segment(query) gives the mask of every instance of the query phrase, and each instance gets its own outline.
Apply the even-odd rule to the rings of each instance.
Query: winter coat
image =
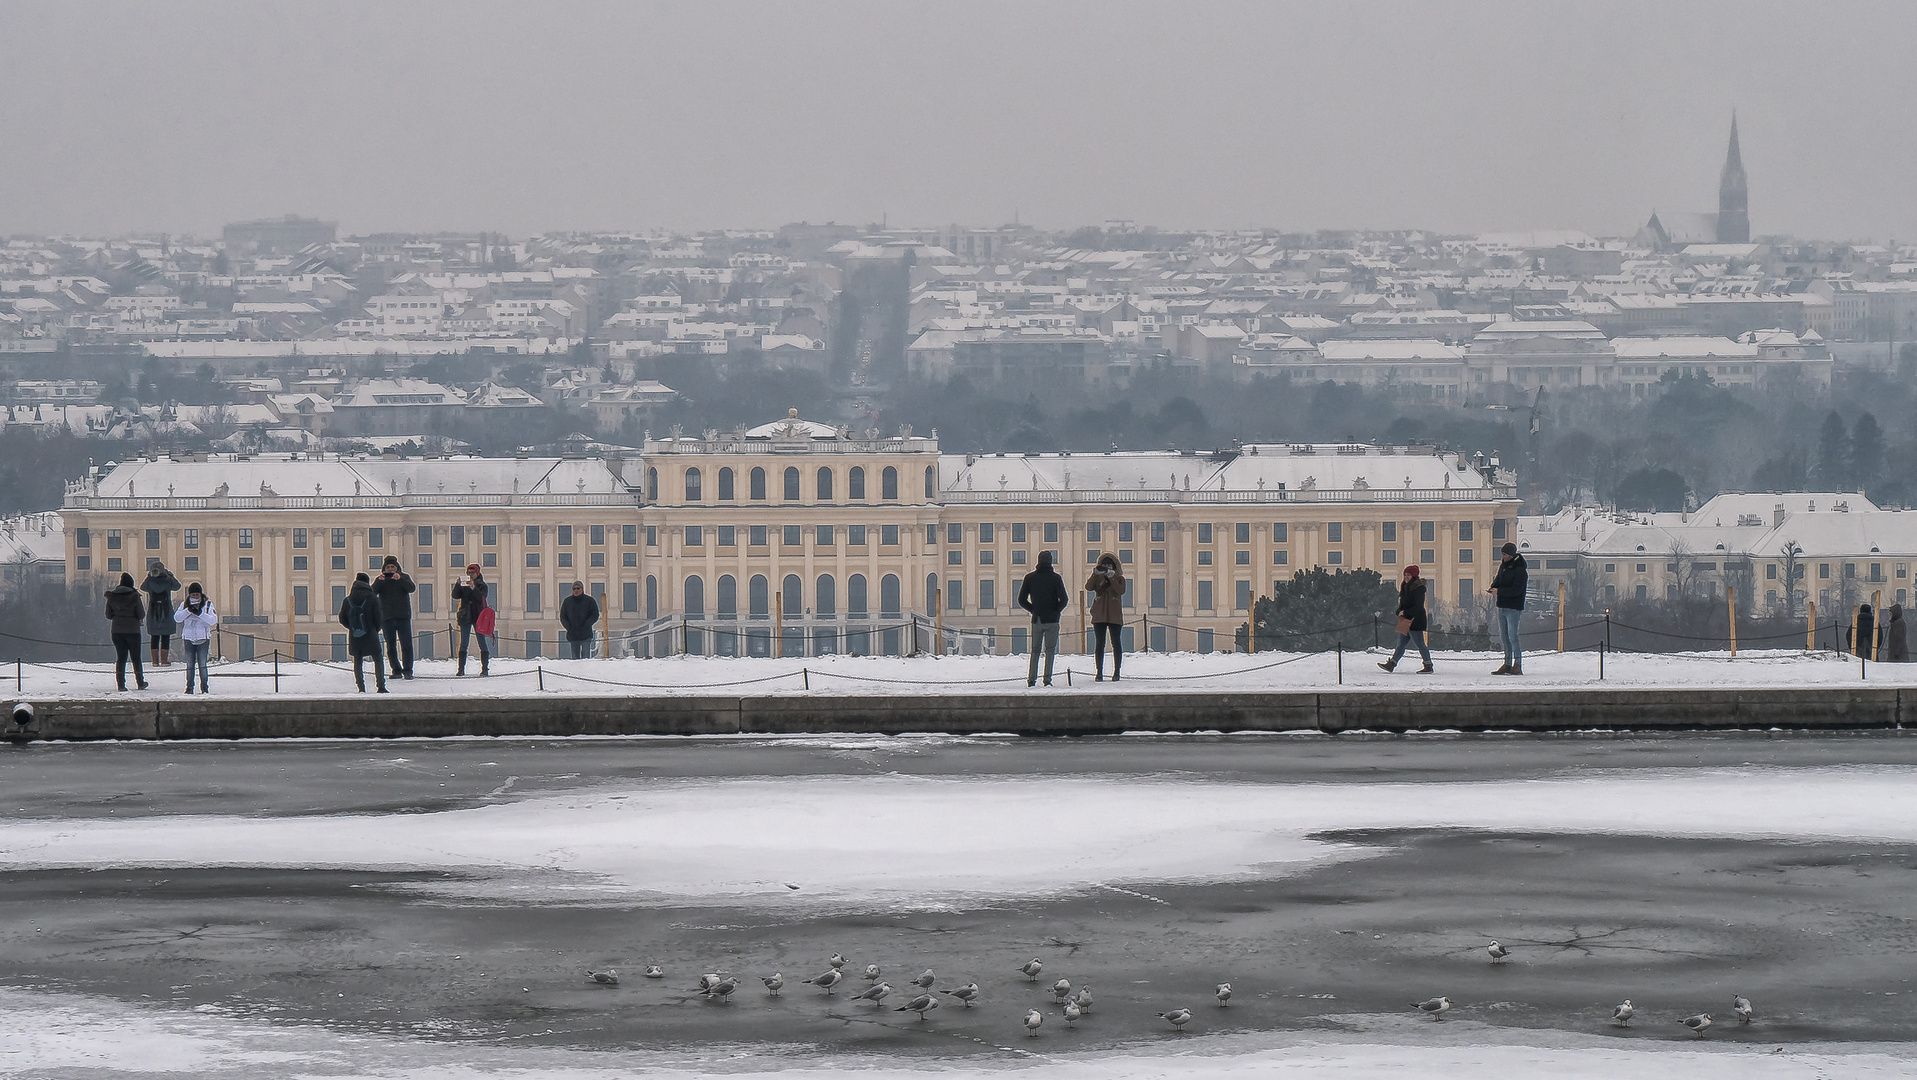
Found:
[[[130,584],[122,584],[105,592],[105,615],[110,621],[110,632],[115,635],[128,634],[136,636],[142,634],[142,622],[145,612],[140,591]]]
[[[1107,554],[1100,557],[1100,568],[1095,568],[1086,583],[1085,590],[1094,594],[1090,610],[1090,620],[1094,623],[1123,624],[1122,599],[1127,590],[1128,583],[1116,558]],[[1109,568],[1112,572],[1108,578],[1103,570]]]
[[[198,613],[191,610],[190,601],[182,602],[172,615],[179,626],[178,634],[183,641],[198,643],[208,641],[220,618],[210,600],[204,600]]]
[[[1852,654],[1869,659],[1875,659],[1874,645],[1877,639],[1874,614],[1870,605],[1861,605],[1858,613],[1855,636],[1852,645]]]
[[[1396,615],[1410,619],[1410,630],[1414,632],[1426,631],[1428,627],[1426,604],[1427,584],[1421,577],[1401,583]]]
[[[377,655],[380,650],[380,603],[369,585],[355,582],[341,606],[338,617],[340,624],[348,629],[349,655]],[[352,617],[356,612],[360,617],[357,628]],[[356,636],[355,629],[365,631]]]
[[[177,578],[169,571],[156,575],[150,572],[139,587],[147,598],[147,608],[145,632],[150,635],[171,635],[179,632],[174,613],[175,608],[170,595],[182,587]]]
[[[591,640],[600,615],[599,604],[588,592],[577,595],[568,594],[561,603],[558,617],[570,641]]]
[[[410,621],[412,614],[411,596],[416,590],[417,586],[411,577],[403,573],[394,578],[389,578],[383,573],[373,578],[371,589],[379,601],[383,620],[389,622]]]
[[[476,623],[480,611],[488,606],[489,587],[483,578],[475,577],[471,585],[455,584],[450,595],[457,604],[456,619],[459,625],[468,626]]]
[[[1048,562],[1042,562],[1036,569],[1024,577],[1017,600],[1019,606],[1032,614],[1034,621],[1040,623],[1056,623],[1072,600],[1062,578]]]
[[[1902,617],[1901,605],[1893,605],[1889,610],[1890,621],[1885,628],[1886,653],[1884,658],[1889,662],[1909,662],[1906,638],[1906,625]]]
[[[1504,559],[1490,585],[1496,592],[1496,606],[1503,609],[1524,610],[1528,584],[1527,565],[1521,554]]]

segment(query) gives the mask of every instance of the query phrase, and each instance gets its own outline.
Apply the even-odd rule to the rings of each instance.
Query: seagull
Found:
[[[603,971],[586,970],[585,974],[588,979],[596,984],[608,986],[619,986],[619,979],[615,969],[609,968]]]
[[[877,981],[881,974],[881,967],[877,964],[868,964],[863,973],[865,978],[869,981]]]
[[[935,973],[929,967],[913,980],[912,983],[925,990],[930,990],[936,981]]]
[[[872,1002],[876,1005],[886,996],[890,994],[894,989],[889,983],[880,981],[859,994],[854,996],[851,1000],[867,1000]]]
[[[835,970],[842,969],[848,961],[840,954],[835,952],[832,956],[828,958],[828,963],[831,968]]]
[[[1489,945],[1487,950],[1492,963],[1498,963],[1509,955],[1509,950],[1503,946],[1498,941],[1494,940]]]
[[[772,976],[768,977],[763,977],[762,981],[768,990],[772,995],[777,996],[784,985],[784,979],[782,973],[776,973]]]
[[[718,973],[708,973],[701,976],[696,991],[703,994],[709,991],[723,980]]]
[[[665,973],[662,967],[655,965],[648,965],[643,972],[644,977],[650,979],[661,979],[665,977]]]
[[[1073,1002],[1083,1011],[1089,1011],[1093,1003],[1093,995],[1089,986],[1082,986]]]
[[[1163,1012],[1156,1014],[1171,1024],[1177,1032],[1182,1034],[1184,1025],[1192,1019],[1193,1014],[1189,1009],[1181,1008],[1167,1012]]]
[[[1215,995],[1221,1007],[1228,1006],[1233,993],[1231,984],[1228,982],[1217,984]]]
[[[1713,1017],[1708,1013],[1701,1013],[1678,1021],[1697,1034],[1701,1039],[1704,1035],[1704,1031],[1713,1025]]]
[[[923,993],[914,997],[901,1006],[897,1007],[893,1011],[913,1011],[917,1013],[920,1021],[925,1021],[927,1011],[936,1009],[939,1005],[935,997],[928,993]]]
[[[1747,998],[1740,995],[1733,998],[1733,1010],[1739,1019],[1740,1023],[1749,1023],[1753,1017],[1753,1007]]]
[[[975,982],[953,989],[939,992],[960,1000],[966,1008],[970,1008],[981,992]]]
[[[730,995],[738,988],[739,980],[733,977],[727,977],[708,988],[705,993],[708,998],[716,997],[722,1002],[729,1001]]]
[[[1043,1015],[1035,1008],[1026,1013],[1024,1023],[1028,1031],[1028,1037],[1036,1037],[1043,1020]]]
[[[1613,1010],[1612,1019],[1617,1025],[1624,1025],[1628,1023],[1634,1014],[1634,1008],[1630,1000],[1626,999]]]
[[[830,993],[832,989],[844,976],[838,968],[833,968],[815,977],[803,981],[809,984],[815,985]]]
[[[1442,1020],[1443,1013],[1451,1008],[1452,1004],[1447,997],[1441,996],[1416,1003],[1412,1003],[1412,1007],[1423,1011],[1433,1016],[1435,1020]]]
[[[1067,1001],[1062,1012],[1068,1025],[1073,1023],[1082,1016],[1082,1011],[1076,1003]]]
[[[1036,980],[1043,968],[1043,962],[1036,957],[1020,968],[1021,973],[1028,979]]]
[[[1065,1001],[1071,994],[1072,986],[1068,979],[1062,978],[1054,983],[1051,989],[1056,1001],[1061,1002]]]

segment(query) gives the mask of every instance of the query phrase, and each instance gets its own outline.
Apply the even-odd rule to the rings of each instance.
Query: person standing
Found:
[[[402,571],[396,556],[388,555],[383,561],[380,576],[372,582],[372,590],[379,602],[381,614],[381,629],[387,660],[391,665],[391,678],[412,680],[414,668],[414,647],[411,628],[412,606],[411,595],[417,590],[414,581]]]
[[[1420,568],[1416,565],[1407,565],[1403,571],[1396,614],[1398,638],[1396,649],[1389,660],[1378,665],[1384,670],[1391,673],[1402,658],[1408,645],[1415,643],[1423,661],[1423,666],[1418,673],[1430,673],[1434,671],[1426,637],[1428,622],[1426,603],[1427,585],[1420,575]]]
[[[1506,542],[1502,548],[1502,560],[1488,592],[1495,594],[1498,619],[1504,646],[1505,662],[1493,675],[1522,675],[1522,653],[1520,639],[1520,626],[1528,584],[1528,567],[1513,542]]]
[[[1857,612],[1854,638],[1852,644],[1852,655],[1873,661],[1876,657],[1874,649],[1877,639],[1874,613],[1871,604],[1861,604]]]
[[[185,598],[173,614],[184,649],[186,662],[186,693],[192,695],[195,670],[199,673],[200,694],[210,693],[208,682],[208,664],[212,633],[219,620],[218,614],[197,581],[187,587]]]
[[[464,676],[467,662],[469,638],[477,632],[482,676],[489,675],[489,647],[486,633],[475,631],[482,612],[488,608],[489,588],[477,563],[467,565],[465,576],[454,582],[450,595],[457,604],[456,617],[460,632],[456,675]]]
[[[1903,610],[1901,604],[1893,603],[1888,610],[1888,621],[1884,627],[1886,661],[1896,663],[1909,662],[1906,636],[1906,625],[1903,619]]]
[[[119,691],[127,691],[126,668],[130,658],[138,690],[145,690],[149,685],[144,678],[140,654],[142,629],[145,612],[140,590],[136,588],[131,573],[122,573],[117,586],[105,592],[105,616],[110,622],[110,631],[116,657],[116,680]]]
[[[566,633],[572,659],[586,659],[591,655],[594,630],[600,616],[600,608],[595,598],[586,593],[583,582],[575,581],[572,585],[571,594],[561,602],[559,618]]]
[[[380,630],[382,623],[379,601],[365,573],[359,573],[341,607],[338,620],[348,631],[349,654],[352,658],[357,692],[365,693],[365,689],[364,662],[371,657],[378,694],[388,693],[383,661],[380,655]]]
[[[148,573],[140,587],[146,598],[146,632],[149,636],[153,665],[158,666],[170,666],[170,638],[178,631],[171,594],[181,588],[180,582],[158,559],[150,563]]]
[[[1094,634],[1096,674],[1095,681],[1104,681],[1103,664],[1107,638],[1110,639],[1113,658],[1112,682],[1119,681],[1122,661],[1122,625],[1123,621],[1122,600],[1128,586],[1116,555],[1106,552],[1101,554],[1085,586],[1086,591],[1093,594],[1090,611]]]
[[[1028,672],[1028,687],[1035,686],[1039,677],[1040,655],[1042,650],[1044,685],[1051,686],[1062,613],[1070,605],[1070,595],[1062,578],[1053,567],[1052,553],[1048,550],[1039,552],[1036,568],[1023,579],[1017,603],[1032,615],[1032,641]]]

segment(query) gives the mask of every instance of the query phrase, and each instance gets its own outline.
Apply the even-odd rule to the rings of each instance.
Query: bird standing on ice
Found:
[[[1500,942],[1493,940],[1488,947],[1487,951],[1491,962],[1496,963],[1501,962],[1505,957],[1509,955],[1509,951],[1506,947],[1502,946]]]
[[[775,974],[769,977],[763,977],[762,980],[767,989],[773,995],[777,997],[784,984],[783,974],[775,972]]]
[[[880,1003],[884,997],[889,995],[895,989],[887,982],[880,981],[859,994],[855,995],[851,1000],[867,1000],[872,1002],[876,1005]]]
[[[1702,1038],[1705,1032],[1714,1022],[1712,1016],[1708,1013],[1700,1013],[1678,1021]]]
[[[1412,1004],[1413,1007],[1433,1016],[1434,1020],[1442,1020],[1443,1014],[1451,1008],[1452,1004],[1446,996],[1440,996]]]
[[[615,969],[609,968],[603,971],[586,970],[585,974],[588,979],[596,984],[610,986],[619,986],[619,979]]]
[[[1626,999],[1614,1009],[1612,1016],[1613,1022],[1618,1025],[1627,1025],[1634,1014],[1634,1008],[1630,999]]]
[[[1028,979],[1036,980],[1043,968],[1043,962],[1035,957],[1020,968],[1021,973]]]
[[[863,973],[866,980],[875,982],[880,978],[881,972],[881,967],[877,964],[868,964]]]
[[[838,968],[833,968],[804,982],[817,986],[830,993],[843,977],[843,973]]]
[[[1190,1009],[1182,1008],[1156,1014],[1171,1024],[1177,1032],[1182,1034],[1184,1026],[1192,1019],[1193,1014]]]
[[[928,968],[913,980],[912,984],[917,986],[924,990],[930,991],[936,981],[936,977],[933,971]]]
[[[948,996],[952,996],[962,1002],[966,1008],[970,1008],[973,1002],[979,997],[980,990],[976,982],[952,989],[939,991]]]
[[[1075,1002],[1067,1001],[1064,1006],[1063,1013],[1064,1018],[1069,1025],[1073,1024],[1082,1015],[1082,1011]]]
[[[739,984],[739,980],[734,977],[728,977],[715,983],[704,991],[709,1000],[715,998],[724,1003],[729,1001],[731,994],[735,992]]]
[[[914,997],[893,1011],[913,1011],[917,1013],[919,1021],[925,1021],[927,1012],[937,1008],[939,1004],[934,996],[929,993],[923,993]]]
[[[1089,986],[1082,986],[1074,999],[1074,1003],[1083,1011],[1090,1011],[1093,1003],[1093,993]]]
[[[847,959],[840,954],[835,952],[832,956],[828,958],[828,965],[835,970],[841,969],[848,963]]]
[[[1024,1024],[1028,1031],[1028,1037],[1036,1037],[1043,1020],[1043,1015],[1036,1008],[1026,1012]]]
[[[1068,979],[1062,978],[1054,983],[1051,989],[1056,1001],[1061,1003],[1069,997],[1072,990],[1072,986]]]
[[[1738,1016],[1740,1023],[1749,1023],[1754,1015],[1752,1005],[1746,997],[1740,995],[1733,998],[1734,1013]]]
[[[1228,982],[1217,984],[1215,992],[1215,996],[1221,1007],[1228,1006],[1230,1000],[1233,994],[1232,985]]]

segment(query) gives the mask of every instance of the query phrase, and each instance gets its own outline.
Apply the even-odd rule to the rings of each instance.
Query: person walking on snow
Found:
[[[181,588],[181,582],[158,560],[152,560],[148,574],[139,587],[146,596],[146,629],[152,653],[152,663],[156,666],[169,666],[171,637],[179,631],[174,616],[175,607],[171,595]]]
[[[1506,542],[1502,548],[1502,560],[1488,592],[1496,595],[1497,615],[1504,646],[1505,662],[1493,675],[1522,675],[1522,654],[1520,638],[1520,625],[1528,584],[1528,566],[1513,542]]]
[[[119,691],[126,691],[126,667],[130,658],[138,690],[145,690],[149,685],[144,678],[140,654],[141,634],[145,612],[140,593],[130,573],[121,573],[117,586],[105,592],[105,617],[110,620],[110,634],[116,657],[116,680]]]
[[[411,596],[417,588],[413,580],[401,570],[397,557],[389,554],[383,561],[380,575],[372,583],[372,590],[379,603],[381,614],[381,630],[387,659],[391,666],[391,678],[413,679],[414,647],[411,628],[412,607]]]
[[[1122,658],[1122,600],[1127,588],[1127,581],[1115,555],[1106,551],[1100,557],[1085,586],[1086,591],[1093,594],[1090,615],[1093,626],[1095,649],[1096,681],[1103,681],[1103,664],[1106,642],[1109,636],[1113,658],[1112,681],[1119,681]]]
[[[359,573],[341,607],[337,620],[348,630],[349,654],[352,658],[357,692],[365,693],[364,662],[371,657],[378,694],[388,693],[384,664],[380,654],[380,604],[365,573]]]
[[[1378,665],[1384,670],[1391,673],[1402,658],[1408,645],[1415,643],[1423,661],[1423,666],[1418,673],[1430,673],[1434,670],[1426,639],[1428,625],[1426,605],[1427,586],[1417,565],[1408,565],[1403,572],[1396,615],[1398,635],[1397,647],[1389,660]]]
[[[571,594],[561,602],[559,618],[566,633],[572,659],[590,658],[594,630],[600,616],[599,606],[595,598],[585,592],[583,581],[574,581],[572,585]]]
[[[195,582],[188,586],[185,598],[173,613],[185,651],[186,681],[185,693],[192,695],[195,671],[199,674],[200,694],[210,693],[208,682],[208,662],[213,629],[220,619],[210,600],[204,595],[201,583]]]
[[[1052,552],[1046,550],[1039,553],[1036,568],[1024,577],[1017,600],[1018,606],[1032,614],[1032,641],[1028,672],[1028,687],[1035,686],[1039,676],[1040,654],[1043,651],[1044,685],[1052,686],[1054,660],[1058,644],[1061,615],[1071,602],[1068,590],[1062,578],[1053,567]]]

